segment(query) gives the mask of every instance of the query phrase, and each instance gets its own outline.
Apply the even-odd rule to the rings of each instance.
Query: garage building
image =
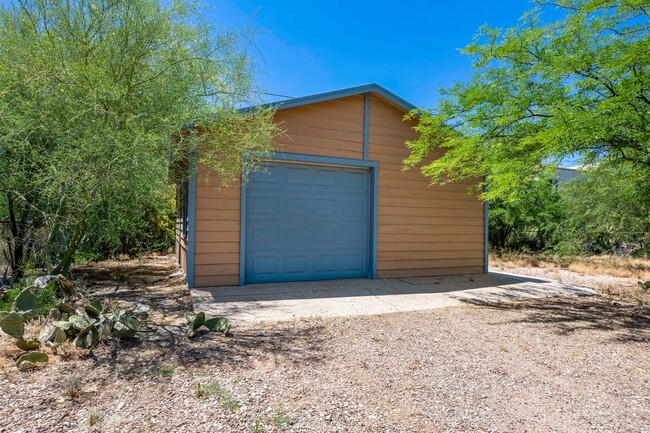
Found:
[[[414,277],[487,272],[487,209],[478,198],[467,194],[469,183],[434,186],[416,169],[402,171],[402,162],[410,153],[403,143],[416,137],[413,127],[416,121],[403,121],[404,115],[415,107],[377,84],[363,86],[278,102],[274,121],[280,122],[287,133],[277,140],[277,149],[264,171],[254,174],[247,183],[222,189],[201,182],[201,173],[191,178],[185,190],[185,201],[177,227],[176,250],[190,287],[222,286],[255,283],[348,278],[379,278]]]

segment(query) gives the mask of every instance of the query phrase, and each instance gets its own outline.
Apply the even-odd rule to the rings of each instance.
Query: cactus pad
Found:
[[[15,338],[22,338],[24,331],[24,326],[23,319],[21,315],[15,312],[11,312],[0,320],[0,329],[7,334]]]

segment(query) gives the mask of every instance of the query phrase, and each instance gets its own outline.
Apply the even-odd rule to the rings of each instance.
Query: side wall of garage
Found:
[[[450,185],[443,187],[428,187],[428,180],[416,171],[401,172],[401,162],[408,154],[404,141],[415,137],[410,124],[402,121],[404,111],[371,94],[369,115],[368,158],[379,162],[377,276],[381,278],[483,272],[483,205],[475,198],[466,196],[466,185]],[[211,178],[209,184],[204,183],[205,173],[201,168],[197,177],[195,223],[194,287],[239,285],[240,212],[241,190],[239,185],[219,189],[217,179]],[[279,152],[362,160],[364,131],[364,94],[348,97],[279,110],[274,118],[285,128],[286,134],[277,140]]]

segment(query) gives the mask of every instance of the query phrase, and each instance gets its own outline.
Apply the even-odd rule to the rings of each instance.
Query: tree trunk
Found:
[[[7,205],[9,217],[9,226],[11,237],[8,242],[9,256],[11,258],[10,265],[12,272],[16,274],[19,279],[22,275],[23,270],[21,268],[23,263],[25,250],[24,249],[24,243],[25,241],[22,228],[16,219],[15,212],[15,203],[11,193],[7,191]]]
[[[55,254],[55,243],[58,237],[59,231],[61,225],[61,221],[63,217],[65,206],[65,201],[66,197],[64,194],[59,202],[59,203],[53,224],[49,232],[46,244],[45,265],[46,268],[50,268],[52,265],[52,261]]]
[[[61,274],[67,277],[69,276],[69,272],[73,261],[74,253],[75,253],[82,236],[81,229],[81,223],[77,223],[74,230],[74,234],[68,246],[68,247],[57,266],[51,270],[51,274]]]

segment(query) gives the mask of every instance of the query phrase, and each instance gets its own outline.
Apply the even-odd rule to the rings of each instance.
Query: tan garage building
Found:
[[[482,273],[487,271],[487,209],[478,198],[467,194],[467,184],[432,186],[418,170],[402,171],[402,162],[409,154],[404,141],[415,138],[414,121],[403,121],[404,114],[415,107],[378,85],[374,84],[277,102],[275,118],[287,132],[277,142],[277,149],[263,172],[257,173],[245,184],[219,189],[196,181],[203,176],[192,177],[185,188],[182,224],[177,228],[176,251],[191,288],[254,283],[349,278],[383,278]]]

